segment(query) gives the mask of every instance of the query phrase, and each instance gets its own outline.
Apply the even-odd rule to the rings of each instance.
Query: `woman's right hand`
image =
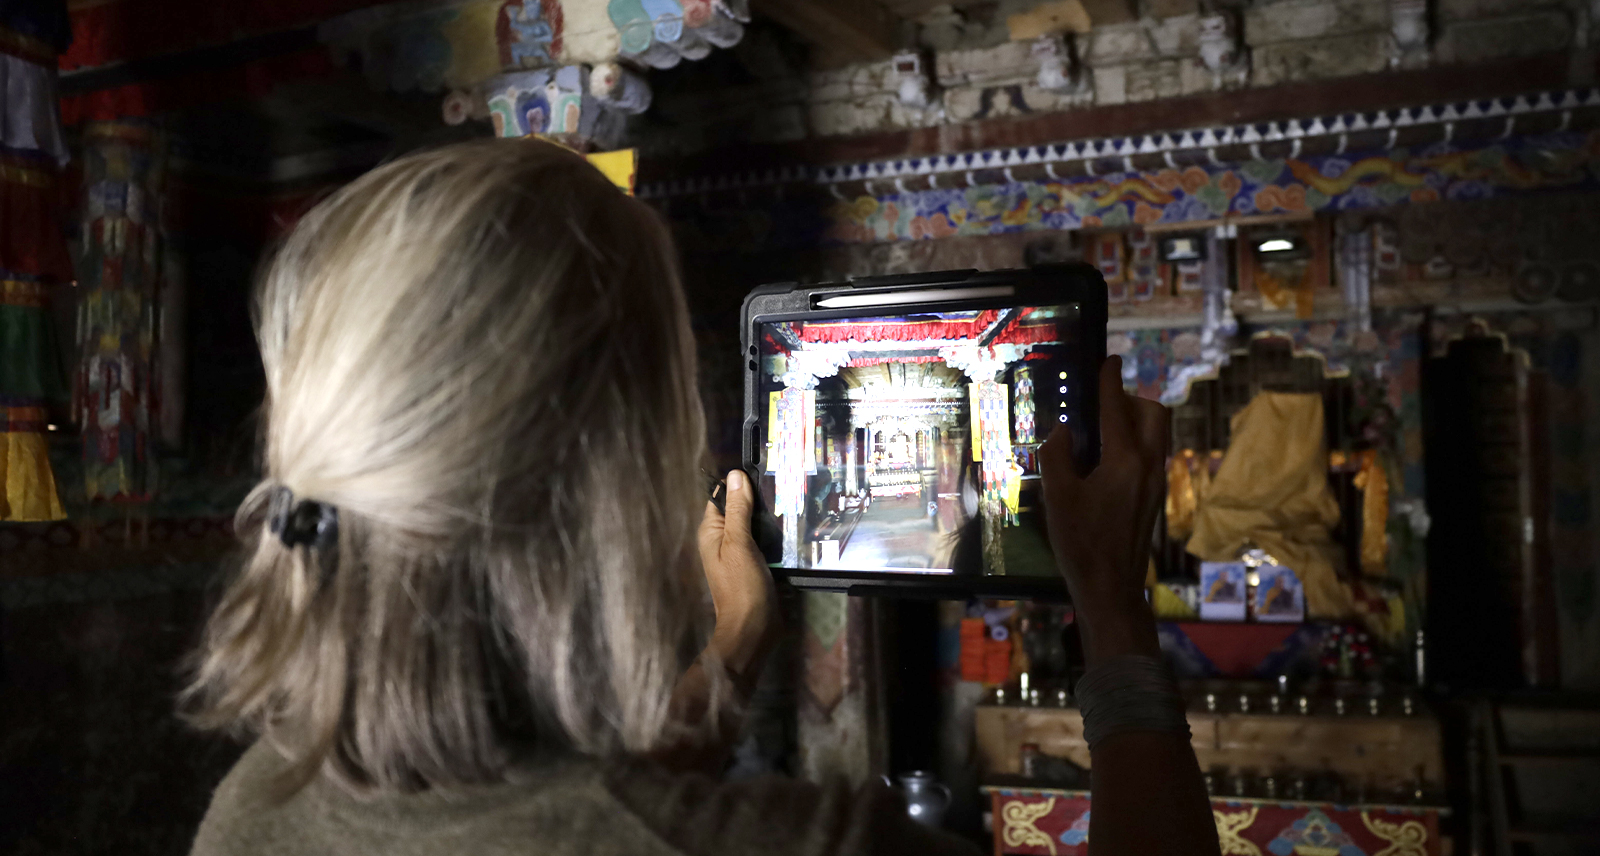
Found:
[[[1086,479],[1076,472],[1071,433],[1058,427],[1040,449],[1043,498],[1050,542],[1072,598],[1089,664],[1117,655],[1158,653],[1153,619],[1143,591],[1155,523],[1165,494],[1165,465],[1170,439],[1170,412],[1157,402],[1128,395],[1122,388],[1122,358],[1113,355],[1105,360],[1100,371],[1101,461]]]
[[[732,470],[726,476],[726,514],[718,511],[714,503],[708,503],[696,538],[715,612],[715,628],[709,645],[729,671],[743,683],[754,683],[754,670],[759,667],[777,631],[775,582],[751,531],[755,487],[742,470]]]
[[[1127,655],[1160,656],[1154,621],[1143,590],[1155,523],[1165,491],[1164,467],[1169,443],[1169,412],[1158,403],[1128,396],[1121,387],[1121,358],[1109,357],[1101,368],[1100,383],[1102,453],[1099,466],[1085,479],[1076,473],[1069,434],[1057,430],[1040,452],[1047,522],[1052,546],[1074,602],[1087,665],[1117,668],[1113,660]],[[1132,730],[1104,737],[1091,752],[1093,771],[1089,856],[1136,853],[1152,856],[1217,856],[1219,848],[1211,807],[1188,734]]]

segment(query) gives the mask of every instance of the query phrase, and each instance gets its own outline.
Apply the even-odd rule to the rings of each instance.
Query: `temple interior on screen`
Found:
[[[764,492],[783,525],[783,566],[841,570],[1012,574],[1051,573],[1048,549],[1031,515],[1038,476],[1034,453],[1054,422],[1075,418],[1073,380],[1062,370],[1059,316],[1071,307],[1022,307],[902,316],[763,324],[760,381],[767,400]]]

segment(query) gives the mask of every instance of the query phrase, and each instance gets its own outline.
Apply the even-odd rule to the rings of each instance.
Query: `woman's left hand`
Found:
[[[743,470],[732,470],[726,478],[726,514],[720,513],[710,501],[698,531],[698,544],[716,615],[714,632],[709,647],[741,684],[750,685],[777,629],[776,602],[773,578],[752,534],[753,487]]]

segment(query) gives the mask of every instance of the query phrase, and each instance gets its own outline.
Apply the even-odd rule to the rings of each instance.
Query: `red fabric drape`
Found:
[[[1059,341],[1056,325],[1052,324],[1009,327],[995,338],[994,344],[1039,344]]]
[[[311,207],[341,185],[336,182],[269,195],[228,192],[207,181],[187,182],[177,175],[169,178],[166,214],[171,229],[191,241],[270,241],[285,235]]]
[[[884,321],[864,322],[850,321],[810,322],[800,325],[797,334],[802,343],[831,343],[851,341],[866,342],[969,339],[978,337],[999,315],[997,310],[983,310],[970,321]]]
[[[243,38],[313,24],[350,11],[381,4],[390,0],[252,0],[248,2],[219,2],[215,0],[113,0],[101,3],[87,4],[70,11],[73,40],[67,52],[60,57],[60,69],[69,70],[163,55],[205,46],[225,44]]]
[[[0,223],[6,227],[0,230],[0,269],[60,282],[70,281],[73,277],[71,260],[63,237],[58,192],[59,173],[53,161],[38,153],[7,153],[0,153]]]
[[[257,98],[269,94],[274,87],[284,83],[327,76],[341,71],[324,48],[316,47],[285,55],[259,60],[223,69],[209,70],[147,83],[138,83],[61,98],[62,124],[68,127],[91,121],[115,121],[148,116],[160,112],[242,97]]]
[[[804,343],[815,343],[931,341],[969,341],[977,339],[999,317],[996,311],[986,310],[970,321],[815,322],[798,325],[797,337]],[[992,344],[1040,344],[1058,340],[1056,324],[1050,323],[1023,326],[1013,323],[996,337]]]

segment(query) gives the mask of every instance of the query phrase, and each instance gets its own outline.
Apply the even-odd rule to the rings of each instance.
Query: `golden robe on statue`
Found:
[[[1219,470],[1199,498],[1187,551],[1205,561],[1235,561],[1246,544],[1257,546],[1297,573],[1304,585],[1308,616],[1322,618],[1346,617],[1352,613],[1354,605],[1350,590],[1339,581],[1336,570],[1342,561],[1341,547],[1331,539],[1331,529],[1339,522],[1339,507],[1328,486],[1323,401],[1319,394],[1261,392],[1231,419],[1231,442]]]

